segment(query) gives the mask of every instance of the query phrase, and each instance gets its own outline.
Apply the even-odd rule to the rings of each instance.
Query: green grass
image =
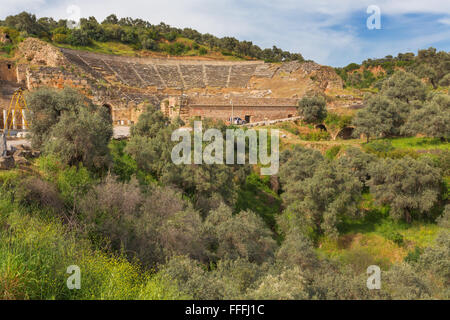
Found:
[[[269,178],[268,176],[260,177],[255,173],[251,173],[246,179],[245,183],[238,192],[238,199],[235,208],[235,212],[248,209],[260,215],[270,228],[274,229],[276,224],[275,219],[276,215],[281,211],[281,199],[275,192],[271,190]]]
[[[23,207],[12,201],[10,195],[5,191],[10,183],[17,179],[17,170],[6,172],[0,172],[0,300],[7,299],[179,299],[191,298],[181,293],[176,283],[160,275],[144,271],[136,264],[128,261],[122,256],[109,254],[100,250],[94,250],[88,240],[77,233],[70,231],[55,217],[50,215],[46,216],[37,212],[30,213],[30,209]],[[71,265],[79,266],[81,273],[81,290],[69,290],[66,285],[69,275],[66,268]]]
[[[66,44],[57,43],[53,43],[53,45],[60,47],[72,49],[77,50],[87,51],[105,54],[121,55],[128,56],[138,56],[137,51],[130,46],[119,42],[105,42],[93,41],[93,44],[89,46],[74,46]]]
[[[365,194],[362,206],[366,212],[363,218],[355,219],[345,219],[338,227],[340,235],[337,239],[333,239],[323,236],[319,241],[319,245],[318,252],[347,265],[358,272],[363,272],[368,265],[373,264],[379,265],[384,270],[388,270],[392,264],[402,262],[406,257],[410,256],[424,248],[432,245],[437,235],[443,229],[434,223],[423,221],[414,221],[410,224],[402,221],[393,220],[389,215],[389,209],[386,207],[376,207],[370,194]]]
[[[446,150],[450,150],[450,144],[447,142],[442,142],[439,138],[416,137],[406,137],[402,138],[380,139],[383,140],[387,140],[391,142],[393,147],[397,149],[402,149],[423,150],[437,149]]]

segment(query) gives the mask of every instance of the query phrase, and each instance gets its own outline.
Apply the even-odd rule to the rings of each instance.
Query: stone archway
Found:
[[[107,103],[105,103],[101,106],[107,109],[107,112],[109,116],[110,120],[110,122],[113,122],[113,111],[111,105]]]
[[[315,129],[319,129],[326,132],[327,130],[326,126],[323,124],[317,124],[315,127]]]
[[[353,127],[344,127],[337,133],[336,138],[345,139],[343,140],[351,139],[355,128]]]

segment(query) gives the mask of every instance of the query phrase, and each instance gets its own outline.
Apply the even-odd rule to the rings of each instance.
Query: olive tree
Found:
[[[362,183],[350,171],[334,162],[322,162],[318,167],[311,178],[296,182],[286,193],[282,194],[282,198],[287,200],[288,205],[284,211],[281,220],[281,225],[285,232],[289,232],[291,228],[298,228],[304,231],[319,234],[325,233],[333,236],[337,236],[337,224],[345,217],[356,217],[359,212],[357,205],[361,196]]]
[[[416,135],[418,133],[426,134],[428,136],[440,138],[442,140],[447,140],[450,136],[450,96],[441,94],[433,97],[433,99],[425,104],[422,108],[415,110],[411,113],[403,129],[405,133]]]
[[[297,108],[299,115],[303,117],[303,120],[307,123],[319,123],[323,121],[327,116],[326,103],[325,98],[321,96],[310,96],[312,97],[305,96],[300,100]]]
[[[408,157],[394,160],[389,158],[374,162],[371,165],[369,171],[371,178],[368,183],[370,188],[370,192],[374,195],[377,203],[382,204],[388,204],[390,207],[390,212],[393,217],[398,219],[402,218],[409,223],[415,218],[428,214],[430,210],[439,200],[441,180],[441,170],[435,167],[429,159],[423,158],[416,160]]]
[[[32,145],[37,148],[41,148],[47,153],[56,154],[65,164],[74,165],[82,163],[91,170],[98,170],[106,168],[109,163],[109,153],[108,144],[112,136],[112,125],[110,116],[107,109],[96,105],[77,91],[73,89],[66,88],[62,90],[52,89],[43,87],[33,91],[26,97],[32,112],[31,127]]]

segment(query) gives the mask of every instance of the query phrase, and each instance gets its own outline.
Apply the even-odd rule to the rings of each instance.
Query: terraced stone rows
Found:
[[[228,78],[229,70],[230,66],[212,65],[205,65],[205,69],[206,75],[208,81],[208,85],[214,87],[226,87]]]
[[[61,50],[71,62],[79,66],[90,73],[97,78],[100,76],[108,80],[115,80],[129,86],[143,88],[150,86],[155,86],[159,88],[202,88],[206,86],[217,87],[246,87],[251,77],[259,73],[266,75],[274,71],[264,68],[262,63],[226,63],[208,62],[204,63],[197,61],[189,63],[185,62],[181,63],[174,61],[169,61],[163,64],[163,60],[155,60],[147,64],[137,60],[122,58],[113,59],[107,56],[88,53],[79,53],[71,50],[63,49]]]
[[[180,69],[182,73],[183,77],[185,83],[187,88],[201,88],[205,87],[206,84],[204,83],[203,76],[203,69],[201,65],[180,65]]]
[[[158,74],[153,65],[135,64],[134,63],[134,68],[136,71],[144,81],[145,82],[145,86],[157,86],[155,87],[161,88],[165,87]]]
[[[230,79],[228,85],[230,87],[245,87],[255,72],[256,68],[256,65],[233,65],[232,67],[232,71],[230,75]]]
[[[182,80],[178,71],[178,67],[175,65],[158,65],[156,66],[161,76],[164,80],[166,84],[168,87],[177,88],[183,88],[183,84]]]

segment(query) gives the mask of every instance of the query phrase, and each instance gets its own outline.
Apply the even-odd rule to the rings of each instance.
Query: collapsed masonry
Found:
[[[109,108],[115,125],[129,125],[136,121],[146,103],[158,106],[169,116],[179,116],[186,120],[190,118],[213,118],[227,120],[232,116],[242,118],[250,122],[291,117],[295,115],[297,102],[302,96],[309,92],[322,92],[342,88],[342,81],[332,68],[319,65],[313,62],[292,62],[272,64],[259,61],[225,61],[169,58],[165,59],[129,57],[99,54],[90,52],[56,48],[37,39],[29,38],[19,45],[19,49],[16,59],[0,60],[0,108],[5,108],[11,90],[20,86],[29,91],[41,86],[61,88],[67,86],[76,88],[95,102]],[[3,120],[0,111],[0,125]]]

